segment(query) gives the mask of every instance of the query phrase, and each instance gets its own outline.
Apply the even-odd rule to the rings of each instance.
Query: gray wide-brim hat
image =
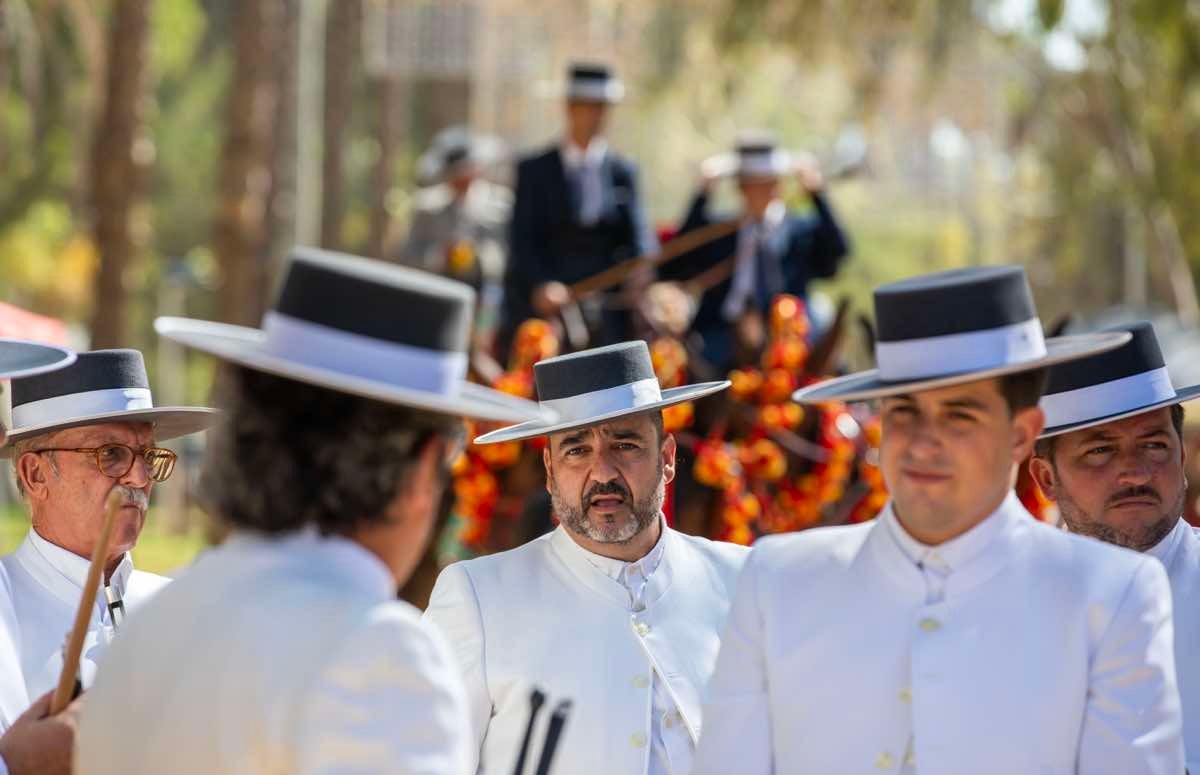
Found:
[[[712,177],[733,176],[741,180],[768,180],[783,177],[795,171],[801,156],[796,152],[778,148],[773,134],[759,130],[740,133],[733,151],[716,154],[706,159],[701,166]]]
[[[1131,339],[1129,332],[1111,332],[1044,338],[1023,268],[1016,266],[995,266],[953,270],[920,276],[878,287],[874,294],[877,331],[875,350],[877,368],[805,386],[792,395],[796,402],[860,401],[940,388],[1043,368],[1076,360],[1117,348]]]
[[[473,320],[476,293],[463,283],[413,269],[364,258],[310,248],[294,249],[275,306],[265,314],[262,329],[175,317],[159,317],[154,328],[162,336],[231,363],[327,389],[446,415],[505,422],[548,419],[547,412],[534,403],[467,381],[468,347]]]
[[[13,379],[32,376],[64,368],[75,362],[76,354],[67,348],[16,339],[0,338],[0,379]]]
[[[1175,390],[1153,328],[1149,322],[1140,322],[1133,325],[1111,330],[1130,333],[1130,340],[1116,349],[1057,366],[1050,370],[1047,389],[1039,404],[1047,417],[1041,439],[1109,423],[1200,398],[1200,384]]]
[[[654,371],[646,342],[638,340],[611,345],[547,359],[534,363],[534,373],[540,405],[558,415],[558,419],[549,421],[530,421],[489,432],[475,439],[475,444],[488,444],[522,440],[598,424],[633,415],[651,412],[718,392],[730,386],[730,381],[705,382],[662,390]]]
[[[0,457],[11,456],[13,444],[25,439],[70,428],[116,422],[153,424],[155,441],[165,441],[206,429],[219,419],[219,411],[205,407],[174,406],[158,407],[154,405],[142,354],[132,348],[79,353],[74,363],[62,369],[12,380],[12,428],[0,453]]]

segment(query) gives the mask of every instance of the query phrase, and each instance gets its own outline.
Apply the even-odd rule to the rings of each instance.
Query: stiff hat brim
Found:
[[[941,388],[1047,367],[1115,349],[1130,340],[1128,332],[1113,332],[1064,336],[1047,339],[1045,343],[1047,354],[1039,358],[1020,361],[989,369],[967,371],[921,379],[890,381],[880,378],[877,368],[817,383],[796,391],[792,400],[802,403],[819,403],[829,401],[854,402]]]
[[[388,382],[355,376],[282,357],[267,351],[265,334],[258,329],[228,324],[182,318],[163,317],[155,320],[155,329],[161,336],[191,348],[244,367],[324,388],[441,414],[502,422],[523,422],[538,414],[529,402],[492,389],[464,381],[456,395],[447,395],[419,390]]]
[[[678,404],[697,399],[724,390],[730,386],[730,381],[717,381],[700,383],[662,390],[661,400],[587,418],[580,418],[570,421],[549,423],[538,421],[530,421],[492,431],[475,438],[474,443],[480,445],[522,440],[566,431],[598,424],[633,415],[656,411]]]
[[[0,339],[0,379],[13,379],[33,376],[63,368],[72,364],[76,359],[76,353],[61,347],[14,339]]]
[[[797,157],[794,152],[780,149],[773,152],[769,169],[761,169],[751,170],[744,167],[741,157],[737,152],[722,152],[706,158],[700,166],[710,177],[730,177],[748,180],[768,180],[782,178],[794,169]]]
[[[72,418],[63,421],[13,429],[8,435],[5,446],[0,449],[0,458],[10,457],[15,443],[29,438],[72,428],[109,423],[151,423],[154,427],[154,438],[156,442],[166,441],[208,429],[220,419],[220,410],[204,407],[177,407],[173,406],[101,413]]]
[[[1045,428],[1038,438],[1046,438],[1113,422],[1200,398],[1200,385],[1194,385],[1177,391],[1174,397],[1140,407],[1112,414],[1081,421]]]

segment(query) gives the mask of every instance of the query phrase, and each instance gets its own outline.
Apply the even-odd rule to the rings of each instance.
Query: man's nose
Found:
[[[151,480],[149,473],[149,466],[143,454],[136,454],[133,463],[128,471],[124,476],[120,478],[119,483],[125,486],[137,489],[145,488],[149,484]]]

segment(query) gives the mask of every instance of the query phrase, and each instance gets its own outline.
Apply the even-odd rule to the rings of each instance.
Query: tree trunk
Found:
[[[295,241],[297,209],[297,185],[299,62],[301,4],[306,0],[282,0],[284,17],[280,26],[275,67],[277,98],[272,144],[271,181],[268,197],[266,235],[262,264],[258,279],[257,297],[264,308],[273,286],[273,281]]]
[[[270,134],[273,129],[277,98],[272,55],[276,48],[282,0],[240,0],[236,5],[234,66],[230,87],[225,138],[220,165],[218,210],[216,214],[214,245],[223,280],[220,315],[224,321],[241,324],[257,324],[263,303],[260,297],[261,257],[267,241],[266,220],[271,168]]]
[[[323,153],[321,246],[337,250],[341,245],[341,226],[345,210],[344,149],[352,106],[355,59],[358,51],[362,9],[360,0],[336,0],[329,5],[326,32],[324,89]]]
[[[112,21],[109,34],[105,98],[102,114],[92,144],[90,200],[94,215],[94,237],[100,260],[94,310],[91,322],[92,346],[98,348],[126,345],[127,290],[124,277],[139,248],[139,237],[133,229],[131,215],[144,183],[146,169],[152,158],[152,148],[145,134],[145,110],[148,97],[147,49],[150,0],[114,0]]]
[[[374,173],[372,206],[367,254],[374,258],[384,259],[388,257],[390,239],[391,215],[388,206],[388,199],[392,189],[396,155],[401,145],[403,131],[402,110],[405,94],[404,81],[396,75],[384,75],[373,81],[374,101],[378,109],[377,124],[379,155]]]

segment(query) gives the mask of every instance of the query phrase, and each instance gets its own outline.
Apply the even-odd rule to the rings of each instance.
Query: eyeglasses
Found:
[[[172,475],[177,459],[176,453],[168,449],[155,447],[144,448],[137,450],[122,444],[111,443],[94,448],[46,448],[33,451],[37,453],[48,452],[71,452],[94,455],[96,464],[101,473],[115,479],[120,479],[130,472],[137,457],[141,456],[146,463],[149,477],[156,482],[166,481]]]

